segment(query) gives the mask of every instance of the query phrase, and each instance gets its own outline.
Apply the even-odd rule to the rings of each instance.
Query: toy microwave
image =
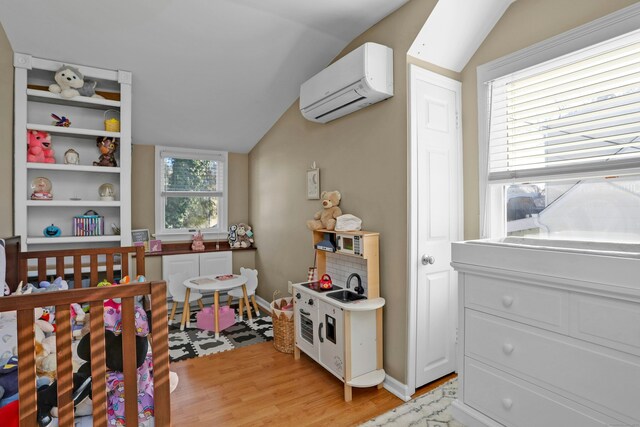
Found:
[[[364,247],[363,236],[356,235],[340,234],[336,234],[336,252],[343,253],[360,256],[363,256],[364,251]]]

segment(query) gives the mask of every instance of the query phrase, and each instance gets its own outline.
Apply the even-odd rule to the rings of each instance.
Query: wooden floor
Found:
[[[375,388],[353,389],[353,400],[347,404],[343,399],[343,383],[304,354],[299,361],[294,361],[293,356],[275,351],[271,341],[209,356],[197,358],[171,364],[171,370],[179,375],[179,385],[171,395],[172,423],[176,427],[190,426],[348,426],[357,425],[400,405],[404,402],[384,389],[379,390]],[[424,394],[455,375],[451,375],[421,388],[415,395]]]

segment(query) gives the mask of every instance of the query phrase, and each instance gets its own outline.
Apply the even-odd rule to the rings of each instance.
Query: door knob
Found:
[[[421,261],[423,265],[434,264],[435,262],[435,258],[432,256],[423,255],[421,259]]]

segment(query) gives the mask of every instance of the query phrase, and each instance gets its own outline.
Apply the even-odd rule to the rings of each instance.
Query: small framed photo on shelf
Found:
[[[150,233],[148,229],[141,229],[137,230],[132,230],[131,232],[132,238],[132,242],[134,246],[142,246],[145,248],[145,252],[149,252]]]
[[[162,244],[161,240],[150,240],[149,248],[150,252],[161,252],[162,250]]]
[[[316,200],[320,199],[320,183],[319,168],[313,168],[308,170],[307,171],[307,200]]]

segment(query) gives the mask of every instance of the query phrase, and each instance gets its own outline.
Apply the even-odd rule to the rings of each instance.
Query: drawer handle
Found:
[[[508,398],[504,398],[502,399],[502,403],[503,407],[507,410],[510,410],[513,404],[513,403],[512,399]]]
[[[506,355],[510,355],[514,350],[514,346],[513,345],[509,343],[505,343],[503,346],[503,351]]]
[[[513,297],[509,296],[504,296],[502,299],[502,303],[505,308],[510,308],[513,303]]]

